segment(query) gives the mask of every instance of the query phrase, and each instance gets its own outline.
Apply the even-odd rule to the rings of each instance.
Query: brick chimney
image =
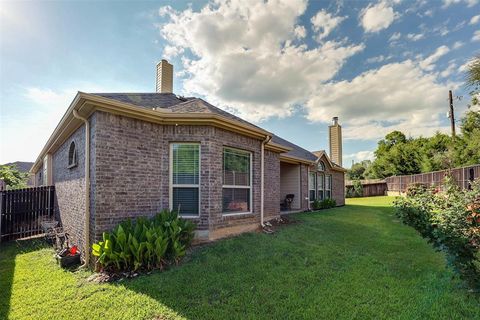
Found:
[[[163,58],[157,65],[156,86],[156,93],[173,93],[173,65]]]
[[[342,132],[341,127],[338,122],[338,117],[333,117],[332,121],[332,125],[329,126],[329,143],[330,159],[338,165],[342,166]]]

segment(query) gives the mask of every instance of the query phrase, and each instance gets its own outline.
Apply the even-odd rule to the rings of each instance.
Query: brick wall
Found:
[[[330,173],[332,176],[332,198],[335,199],[337,206],[341,206],[345,205],[345,183],[344,178],[345,174],[343,172],[335,171],[331,171]]]
[[[64,228],[69,234],[71,245],[78,245],[83,252],[84,246],[85,201],[85,126],[82,125],[52,154],[52,177],[56,192],[55,197],[55,213]],[[75,143],[77,155],[77,166],[70,168],[68,166],[69,148],[72,141]],[[95,113],[89,120],[91,129],[90,140],[94,141],[96,117]],[[91,169],[94,165],[95,145],[90,145],[91,161]],[[91,206],[91,233],[94,227],[94,222],[95,214],[92,205]],[[91,186],[95,186],[95,176],[91,173]],[[94,202],[94,190],[91,190],[91,204]]]
[[[200,186],[200,218],[191,218],[198,225],[198,234],[202,236],[217,237],[225,231],[219,229],[243,226],[247,228],[258,226],[260,219],[260,164],[261,140],[252,138],[209,126],[162,125],[97,111],[95,159],[95,200],[96,223],[95,236],[99,238],[102,232],[110,229],[123,220],[140,216],[150,216],[169,206],[169,151],[171,142],[200,142],[201,159]],[[230,216],[222,214],[222,190],[223,146],[232,147],[252,152],[252,213],[248,214]],[[268,200],[270,205],[269,214],[274,215],[274,202],[278,202],[278,197],[274,192]],[[265,175],[269,179],[274,180],[276,173]],[[274,169],[280,165],[275,163],[267,166]],[[268,153],[269,157],[274,160],[279,158]]]
[[[265,149],[265,160],[264,171],[265,169],[264,186],[265,190],[264,197],[264,217],[265,221],[267,221],[279,217],[280,213],[280,203],[281,199],[280,192],[280,165],[279,154]]]

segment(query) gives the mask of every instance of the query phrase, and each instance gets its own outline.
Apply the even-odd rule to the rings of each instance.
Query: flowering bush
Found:
[[[407,191],[407,197],[399,198],[395,201],[396,214],[404,223],[413,227],[424,237],[428,239],[436,248],[447,253],[448,262],[472,286],[480,288],[480,180],[471,184],[471,190],[462,190],[456,185],[451,177],[447,177],[442,188],[427,187],[422,185],[411,186]]]

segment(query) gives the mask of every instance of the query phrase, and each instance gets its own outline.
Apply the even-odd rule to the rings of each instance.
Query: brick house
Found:
[[[181,216],[192,220],[198,225],[196,238],[209,240],[256,229],[266,221],[279,217],[281,211],[300,211],[309,210],[314,199],[334,198],[338,206],[344,205],[344,170],[341,166],[341,136],[336,135],[336,164],[322,151],[310,152],[267,131],[218,108],[201,99],[179,97],[172,93],[173,67],[164,60],[157,65],[157,93],[78,93],[30,170],[35,176],[35,185],[56,185],[56,213],[61,222],[69,231],[72,242],[84,248],[101,237],[102,232],[109,230],[125,219],[140,216],[150,216],[165,208],[178,209]],[[293,201],[285,203],[286,195],[293,195]],[[329,132],[341,132],[337,121],[333,125],[337,129]]]

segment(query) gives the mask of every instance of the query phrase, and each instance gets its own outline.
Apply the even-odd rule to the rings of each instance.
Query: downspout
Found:
[[[85,242],[85,248],[84,246],[85,254],[85,258],[84,263],[81,267],[88,267],[90,258],[90,247],[89,243],[90,235],[90,127],[88,119],[83,117],[78,114],[77,110],[73,109],[73,114],[76,119],[82,120],[85,124],[85,222],[84,226]]]
[[[264,176],[265,148],[265,144],[267,144],[272,138],[271,136],[267,136],[267,138],[262,142],[261,149],[261,212],[260,210],[261,217],[261,226],[264,227]]]

